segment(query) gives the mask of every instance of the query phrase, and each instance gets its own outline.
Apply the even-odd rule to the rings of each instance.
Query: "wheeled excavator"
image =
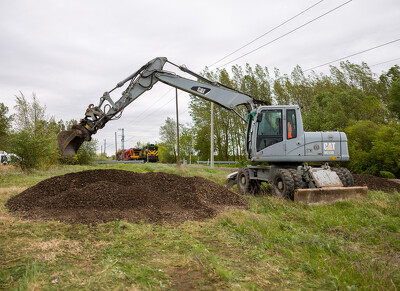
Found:
[[[317,132],[308,132],[303,129],[303,123],[300,108],[296,105],[272,105],[268,102],[258,100],[246,94],[217,82],[208,79],[190,70],[185,65],[179,66],[169,61],[164,57],[157,57],[144,65],[140,69],[121,81],[111,90],[104,93],[97,106],[90,104],[79,124],[74,125],[71,130],[63,131],[57,136],[61,155],[66,156],[74,156],[83,142],[91,140],[91,136],[104,127],[109,121],[119,117],[123,110],[142,94],[150,89],[159,81],[219,105],[239,115],[247,124],[246,140],[245,144],[247,159],[252,163],[227,176],[227,186],[230,187],[236,184],[241,193],[259,193],[261,183],[266,182],[270,184],[275,195],[284,198],[311,203],[327,202],[353,198],[361,198],[367,196],[367,187],[355,187],[352,175],[345,167],[330,167],[329,162],[349,161],[349,156],[346,133],[337,131]],[[177,67],[183,72],[197,79],[193,80],[163,69],[166,63]],[[128,83],[120,98],[116,101],[112,99],[110,93],[126,84]],[[235,107],[244,105],[248,114],[244,117],[239,114]]]

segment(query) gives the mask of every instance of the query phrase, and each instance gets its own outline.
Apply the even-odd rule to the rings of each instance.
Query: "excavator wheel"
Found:
[[[354,181],[353,177],[351,173],[348,169],[343,167],[335,168],[332,167],[331,169],[336,172],[342,183],[344,187],[353,187],[354,185]]]
[[[347,187],[353,187],[354,185],[354,180],[352,175],[350,171],[346,168],[342,167],[341,169],[342,169],[343,176],[344,176],[347,182]]]
[[[290,171],[286,169],[279,169],[273,174],[272,179],[272,183],[271,183],[273,190],[273,192],[276,197],[293,200],[294,194],[295,185],[295,181]]]
[[[297,169],[290,168],[292,169],[288,169],[288,170],[291,174],[294,181],[294,189],[299,189],[304,187],[302,177],[300,173],[298,173]]]
[[[243,194],[251,193],[252,194],[257,194],[260,190],[260,182],[255,180],[250,180],[249,173],[248,169],[245,167],[243,167],[239,169],[237,176],[237,185],[240,193]]]

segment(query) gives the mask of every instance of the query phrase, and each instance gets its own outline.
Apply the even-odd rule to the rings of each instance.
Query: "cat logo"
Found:
[[[324,149],[325,151],[330,150],[335,150],[335,143],[324,143]]]
[[[197,86],[195,86],[191,88],[192,90],[205,95],[212,89],[208,88]]]
[[[334,142],[330,142],[328,143],[324,143],[324,153],[328,155],[333,155],[334,153],[335,148],[335,144]]]

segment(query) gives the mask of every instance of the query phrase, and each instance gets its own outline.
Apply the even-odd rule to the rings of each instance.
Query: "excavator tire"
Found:
[[[251,193],[252,194],[257,194],[260,190],[260,182],[255,180],[250,180],[249,173],[248,169],[245,167],[243,167],[239,169],[237,176],[237,185],[240,193],[243,194]]]
[[[354,185],[354,180],[352,175],[350,171],[346,168],[342,167],[341,169],[342,169],[343,176],[344,176],[347,182],[348,187],[353,187]]]
[[[272,183],[271,183],[273,190],[273,192],[276,197],[293,200],[295,187],[295,181],[290,171],[286,169],[279,169],[273,174],[272,179]]]
[[[303,187],[303,182],[302,177],[300,173],[298,173],[297,169],[288,169],[288,170],[291,174],[293,178],[294,182],[294,189],[304,188]]]
[[[333,168],[334,167],[330,168],[335,172],[336,172],[342,183],[344,187],[353,187],[354,185],[354,180],[352,175],[348,169],[343,167]]]

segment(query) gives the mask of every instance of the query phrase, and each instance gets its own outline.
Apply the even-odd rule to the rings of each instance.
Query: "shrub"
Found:
[[[381,177],[389,179],[396,179],[396,177],[393,173],[386,171],[380,171],[379,173]]]

